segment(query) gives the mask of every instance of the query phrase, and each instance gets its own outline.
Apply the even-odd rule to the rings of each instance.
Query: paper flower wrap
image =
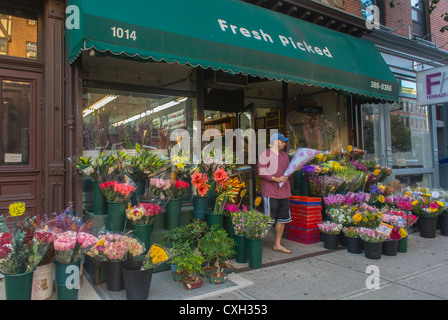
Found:
[[[320,153],[321,152],[313,149],[305,148],[299,148],[296,152],[284,174],[285,175],[289,177],[292,174],[299,169],[308,162],[312,160],[316,155]],[[279,183],[279,187],[280,187],[284,184],[283,183]]]

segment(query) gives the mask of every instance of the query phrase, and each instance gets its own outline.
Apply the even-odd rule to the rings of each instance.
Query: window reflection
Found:
[[[30,19],[29,17],[22,17],[6,14],[4,12],[0,12],[0,55],[6,55],[33,59],[37,59],[37,18]]]

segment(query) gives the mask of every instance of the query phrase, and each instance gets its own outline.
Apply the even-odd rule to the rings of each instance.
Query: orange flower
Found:
[[[222,186],[229,178],[226,171],[222,169],[219,169],[215,171],[214,176],[214,180]]]

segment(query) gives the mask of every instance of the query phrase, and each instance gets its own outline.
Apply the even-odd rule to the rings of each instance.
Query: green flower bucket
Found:
[[[408,243],[408,238],[407,236],[403,238],[402,237],[399,241],[398,239],[398,246],[397,251],[400,253],[406,253],[407,251],[407,246],[408,248],[407,241]]]
[[[179,226],[180,216],[181,211],[182,199],[180,198],[173,198],[175,199],[170,199],[166,205],[165,209],[166,211],[166,229],[171,230],[178,227]]]
[[[55,270],[57,290],[57,296],[58,300],[77,300],[79,291],[80,284],[79,274],[80,276],[80,261],[66,264],[55,263]]]
[[[4,274],[4,283],[6,300],[31,300],[33,276],[34,270],[28,272],[12,275],[8,275]]]
[[[248,258],[247,257],[247,245],[246,236],[242,235],[235,235],[234,237],[236,246],[235,247],[236,254],[235,259],[237,263],[247,263]]]
[[[126,202],[107,201],[108,209],[108,218],[109,230],[113,232],[120,232],[124,230],[126,219]]]
[[[224,215],[220,214],[217,214],[213,212],[208,212],[207,215],[207,223],[210,227],[215,226],[219,229],[219,228],[224,229]]]
[[[263,244],[263,239],[253,239],[247,238],[247,250],[249,263],[249,267],[254,269],[261,268],[262,264]]]
[[[107,202],[105,197],[99,186],[99,182],[98,181],[94,181],[92,182],[93,188],[92,186],[93,198],[93,210],[95,215],[103,215],[107,214]]]
[[[142,241],[145,246],[145,250],[143,254],[145,254],[149,251],[151,239],[151,234],[153,230],[153,224],[134,224],[134,233],[135,237],[141,241]]]

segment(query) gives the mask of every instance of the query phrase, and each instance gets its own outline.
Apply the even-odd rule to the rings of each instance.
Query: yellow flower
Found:
[[[440,201],[436,201],[436,202],[439,206],[444,207],[444,204]]]
[[[380,195],[379,194],[378,199],[381,203],[384,203],[385,199],[386,198],[382,195]]]
[[[358,213],[353,216],[353,220],[356,222],[358,222],[362,220],[362,215]]]
[[[374,170],[373,174],[377,176],[378,175],[380,174],[380,169],[375,169],[377,170]]]
[[[353,146],[349,145],[348,144],[347,150],[350,152],[353,150]]]
[[[439,208],[435,208],[431,207],[428,209],[432,212],[436,212],[438,209]]]
[[[324,163],[327,159],[327,155],[325,155],[322,160]]]
[[[405,238],[407,236],[407,232],[404,228],[400,228],[399,233],[402,238]]]
[[[255,206],[259,206],[262,200],[262,198],[261,197],[257,197],[255,200]]]
[[[321,160],[323,156],[321,153],[320,153],[316,155],[316,159],[319,160]]]

